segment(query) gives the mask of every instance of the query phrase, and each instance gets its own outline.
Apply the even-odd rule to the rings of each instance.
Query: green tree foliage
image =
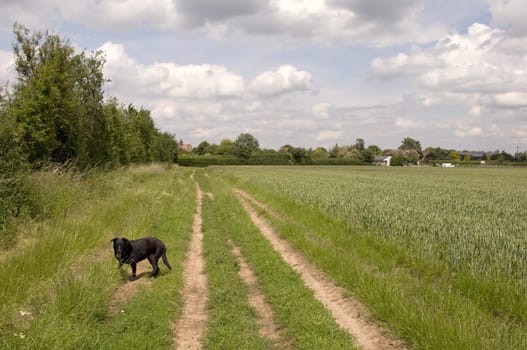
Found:
[[[74,55],[74,49],[70,46],[57,35],[46,33],[44,35],[39,32],[31,34],[27,29],[15,24],[14,30],[17,41],[13,44],[15,55],[15,62],[18,78],[13,97],[13,112],[21,129],[26,153],[30,162],[44,162],[49,160],[62,162],[73,156],[74,150],[75,130],[75,119],[79,104],[76,98],[75,86],[77,71],[75,66],[78,61]]]
[[[513,156],[505,151],[504,150],[500,151],[498,150],[491,155],[491,160],[499,162],[510,161],[515,161],[514,156]]]
[[[155,143],[153,149],[153,154],[154,158],[158,161],[164,162],[173,163],[177,162],[178,148],[178,144],[174,136],[169,133],[159,133],[155,139]]]
[[[249,133],[243,133],[238,136],[235,142],[235,153],[238,157],[243,158],[250,158],[252,154],[259,150],[259,142],[254,136]]]
[[[424,158],[427,160],[446,160],[450,159],[449,157],[449,153],[454,150],[451,150],[445,149],[438,147],[429,147],[424,150]]]
[[[199,155],[203,155],[208,154],[211,147],[211,145],[206,141],[202,141],[198,146],[193,149],[193,153],[195,153]]]
[[[317,147],[312,153],[312,157],[315,159],[327,159],[329,156],[329,152],[323,147]]]
[[[20,133],[14,116],[10,111],[8,105],[8,96],[4,95],[2,89],[0,89],[0,247],[6,246],[12,243],[14,238],[14,232],[12,228],[12,217],[18,216],[21,212],[27,201],[26,191],[22,185],[22,176],[27,168],[24,154],[21,145]]]
[[[220,143],[217,148],[217,154],[230,156],[235,155],[235,151],[236,147],[235,142],[229,139],[223,139]]]
[[[375,157],[375,155],[379,155],[382,154],[382,150],[379,146],[375,145],[371,145],[366,149],[369,150]]]
[[[399,150],[414,150],[418,152],[421,157],[423,154],[420,142],[409,137],[407,137],[402,140],[400,147],[399,145]]]
[[[454,150],[451,150],[448,154],[448,159],[456,160],[460,160],[461,158],[461,156],[459,152]]]
[[[124,108],[114,99],[104,102],[103,86],[105,82],[102,71],[105,61],[101,52],[87,53],[83,51],[79,53],[65,40],[56,33],[32,31],[16,23],[14,27],[15,40],[13,47],[15,58],[15,66],[18,76],[13,91],[6,108],[7,114],[15,124],[19,135],[22,152],[32,166],[36,167],[49,161],[60,163],[71,161],[81,167],[101,164],[114,166],[125,165],[134,162],[147,162],[177,158],[177,143],[173,136],[160,133],[155,127],[150,111],[142,108],[138,109],[131,104]],[[162,144],[166,151],[159,150]],[[6,125],[4,132],[9,132]]]
[[[353,147],[359,151],[360,152],[364,151],[365,149],[365,143],[364,139],[360,138],[357,138],[355,143]]]

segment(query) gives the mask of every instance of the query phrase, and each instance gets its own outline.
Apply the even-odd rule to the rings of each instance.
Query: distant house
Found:
[[[374,161],[375,165],[390,166],[390,161],[391,163],[392,156],[388,155],[380,155],[374,157]]]
[[[190,144],[185,144],[183,141],[183,139],[180,139],[179,144],[179,150],[185,152],[191,152],[192,150],[192,145]]]

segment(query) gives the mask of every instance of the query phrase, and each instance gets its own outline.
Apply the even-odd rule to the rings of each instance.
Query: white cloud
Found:
[[[395,56],[386,58],[376,57],[370,65],[372,75],[381,79],[408,76],[417,76],[423,88],[428,91],[443,99],[456,99],[460,102],[477,103],[480,109],[471,109],[468,114],[479,115],[481,108],[496,106],[510,108],[520,108],[527,105],[525,93],[521,92],[527,90],[527,72],[525,55],[517,52],[518,38],[510,38],[507,31],[490,27],[484,24],[474,23],[468,29],[467,34],[454,34],[448,35],[438,41],[434,47],[429,48],[414,49],[410,54],[400,53]]]
[[[455,131],[456,136],[462,137],[471,136],[482,136],[483,134],[483,130],[481,127],[475,126],[459,126]]]
[[[474,105],[476,106],[471,106],[468,112],[470,115],[475,116],[479,116],[481,115],[482,107],[479,105]]]
[[[361,44],[371,46],[386,46],[408,42],[430,42],[447,30],[441,25],[433,23],[425,25],[418,20],[423,10],[423,0],[400,0],[381,3],[377,1],[363,0],[228,0],[221,1],[197,0],[87,0],[79,2],[67,2],[56,0],[26,0],[16,1],[8,0],[0,16],[2,22],[11,24],[16,20],[31,26],[38,26],[50,19],[63,19],[70,23],[80,24],[91,29],[106,29],[124,32],[129,32],[144,28],[154,28],[175,31],[201,29],[216,39],[225,37],[229,33],[277,37],[282,41],[286,38],[293,41],[302,40],[311,40],[324,43],[335,43],[344,41],[350,45]]]
[[[16,73],[15,71],[13,54],[11,52],[0,50],[0,86],[3,86],[7,82],[13,83],[16,77]]]
[[[112,91],[118,90],[122,93],[126,92],[133,96],[138,94],[179,98],[215,99],[219,98],[236,99],[247,98],[249,91],[253,96],[274,97],[298,91],[307,91],[311,89],[312,74],[289,65],[282,65],[275,71],[267,71],[256,76],[248,86],[244,78],[240,75],[230,71],[224,66],[211,64],[189,65],[179,65],[173,62],[157,63],[150,65],[140,64],[128,56],[123,45],[108,42],[102,45],[100,49],[105,52],[107,62],[104,68],[105,76],[113,80],[109,85]],[[258,104],[253,104],[251,108],[257,108]]]
[[[523,107],[527,106],[527,93],[523,92],[511,91],[513,92],[508,92],[495,95],[495,101],[498,106],[507,107]]]
[[[251,101],[245,106],[246,111],[253,112],[261,109],[262,107],[262,102],[260,101]]]
[[[355,13],[359,17],[365,20],[380,22],[396,23],[405,20],[409,15],[420,12],[423,8],[423,0],[393,0],[388,2],[369,0],[328,0],[328,3],[338,7],[345,8]]]
[[[405,118],[398,117],[395,121],[395,125],[400,128],[405,129],[420,129],[425,128],[429,125],[427,122],[414,120]]]
[[[195,130],[192,136],[195,138],[203,140],[211,139],[210,138],[216,135],[216,129],[212,128],[199,128]]]
[[[341,130],[319,130],[314,139],[317,141],[337,141],[342,140],[343,136],[343,131]]]
[[[139,29],[146,26],[151,26],[159,28],[182,27],[182,19],[179,15],[173,1],[169,0],[107,0],[103,1],[95,0],[87,0],[79,2],[67,2],[56,0],[55,5],[62,17],[67,20],[74,23],[79,23],[91,28],[103,28],[122,31],[129,31]]]
[[[131,94],[141,94],[173,97],[178,98],[194,98],[203,99],[226,98],[239,98],[244,94],[245,84],[243,77],[228,70],[224,66],[207,64],[195,65],[179,65],[171,62],[165,63],[155,63],[149,66],[138,63],[127,55],[122,44],[105,43],[101,48],[106,54],[105,76],[111,79],[113,90],[125,91]]]
[[[525,13],[526,4],[524,0],[485,0],[489,5],[489,10],[492,15],[493,23],[494,24],[503,28],[511,27],[511,32],[516,35],[527,35],[527,22],[525,17],[526,11]]]
[[[373,60],[370,65],[370,72],[375,76],[381,78],[392,78],[404,76],[418,75],[419,74],[425,72],[429,69],[440,65],[435,56],[428,53],[418,53],[409,55],[405,53],[400,53],[393,57],[384,58],[378,57]]]
[[[516,128],[512,131],[515,143],[527,144],[527,126],[521,126],[518,128]]]
[[[312,107],[312,114],[316,117],[320,119],[328,119],[330,116],[330,110],[332,106],[328,103],[318,103]]]
[[[311,89],[312,81],[312,75],[308,72],[299,70],[293,66],[289,65],[282,65],[275,71],[266,71],[256,77],[249,85],[249,91],[256,95],[267,97],[274,97],[296,91],[306,91]]]

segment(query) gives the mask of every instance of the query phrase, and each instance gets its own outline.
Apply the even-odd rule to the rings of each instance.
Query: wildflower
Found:
[[[21,311],[20,309],[19,314],[24,317],[25,316],[31,316],[31,312],[22,310]]]

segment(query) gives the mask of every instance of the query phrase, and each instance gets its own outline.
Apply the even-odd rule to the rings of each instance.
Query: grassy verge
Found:
[[[0,323],[1,334],[0,348],[90,349],[97,348],[106,349],[134,344],[134,348],[152,349],[152,344],[171,345],[171,321],[177,314],[181,281],[181,265],[187,246],[194,207],[194,194],[187,170],[177,169],[168,170],[158,166],[132,168],[104,174],[93,174],[91,180],[68,178],[59,180],[65,189],[56,184],[52,174],[41,175],[58,187],[56,201],[68,204],[46,216],[47,220],[38,223],[39,228],[29,244],[18,253],[12,251],[4,261],[0,276],[3,285],[0,290],[1,310],[4,316]],[[152,283],[148,291],[144,291],[123,307],[123,311],[111,319],[107,319],[107,306],[114,292],[124,282],[115,261],[109,240],[116,235],[132,238],[153,234],[164,240],[168,247],[168,257],[174,269],[168,273],[162,268],[163,274]]]
[[[228,186],[220,179],[199,176],[203,190],[213,192],[215,200],[206,200],[203,210],[206,244],[208,263],[211,279],[211,324],[207,343],[209,348],[243,348],[238,346],[230,347],[217,347],[221,342],[231,338],[255,337],[254,321],[240,330],[233,328],[226,333],[221,328],[224,323],[213,321],[222,319],[229,320],[236,319],[240,322],[247,318],[247,293],[241,289],[239,280],[235,276],[238,268],[226,242],[229,238],[239,247],[257,276],[262,291],[275,312],[275,322],[282,330],[288,344],[297,349],[354,349],[353,341],[349,335],[339,328],[329,313],[314,297],[312,291],[306,288],[300,278],[283,260],[253,224]],[[228,302],[224,304],[222,299],[233,298],[232,294],[244,300],[243,304]],[[230,276],[227,284],[223,278],[224,274]]]

